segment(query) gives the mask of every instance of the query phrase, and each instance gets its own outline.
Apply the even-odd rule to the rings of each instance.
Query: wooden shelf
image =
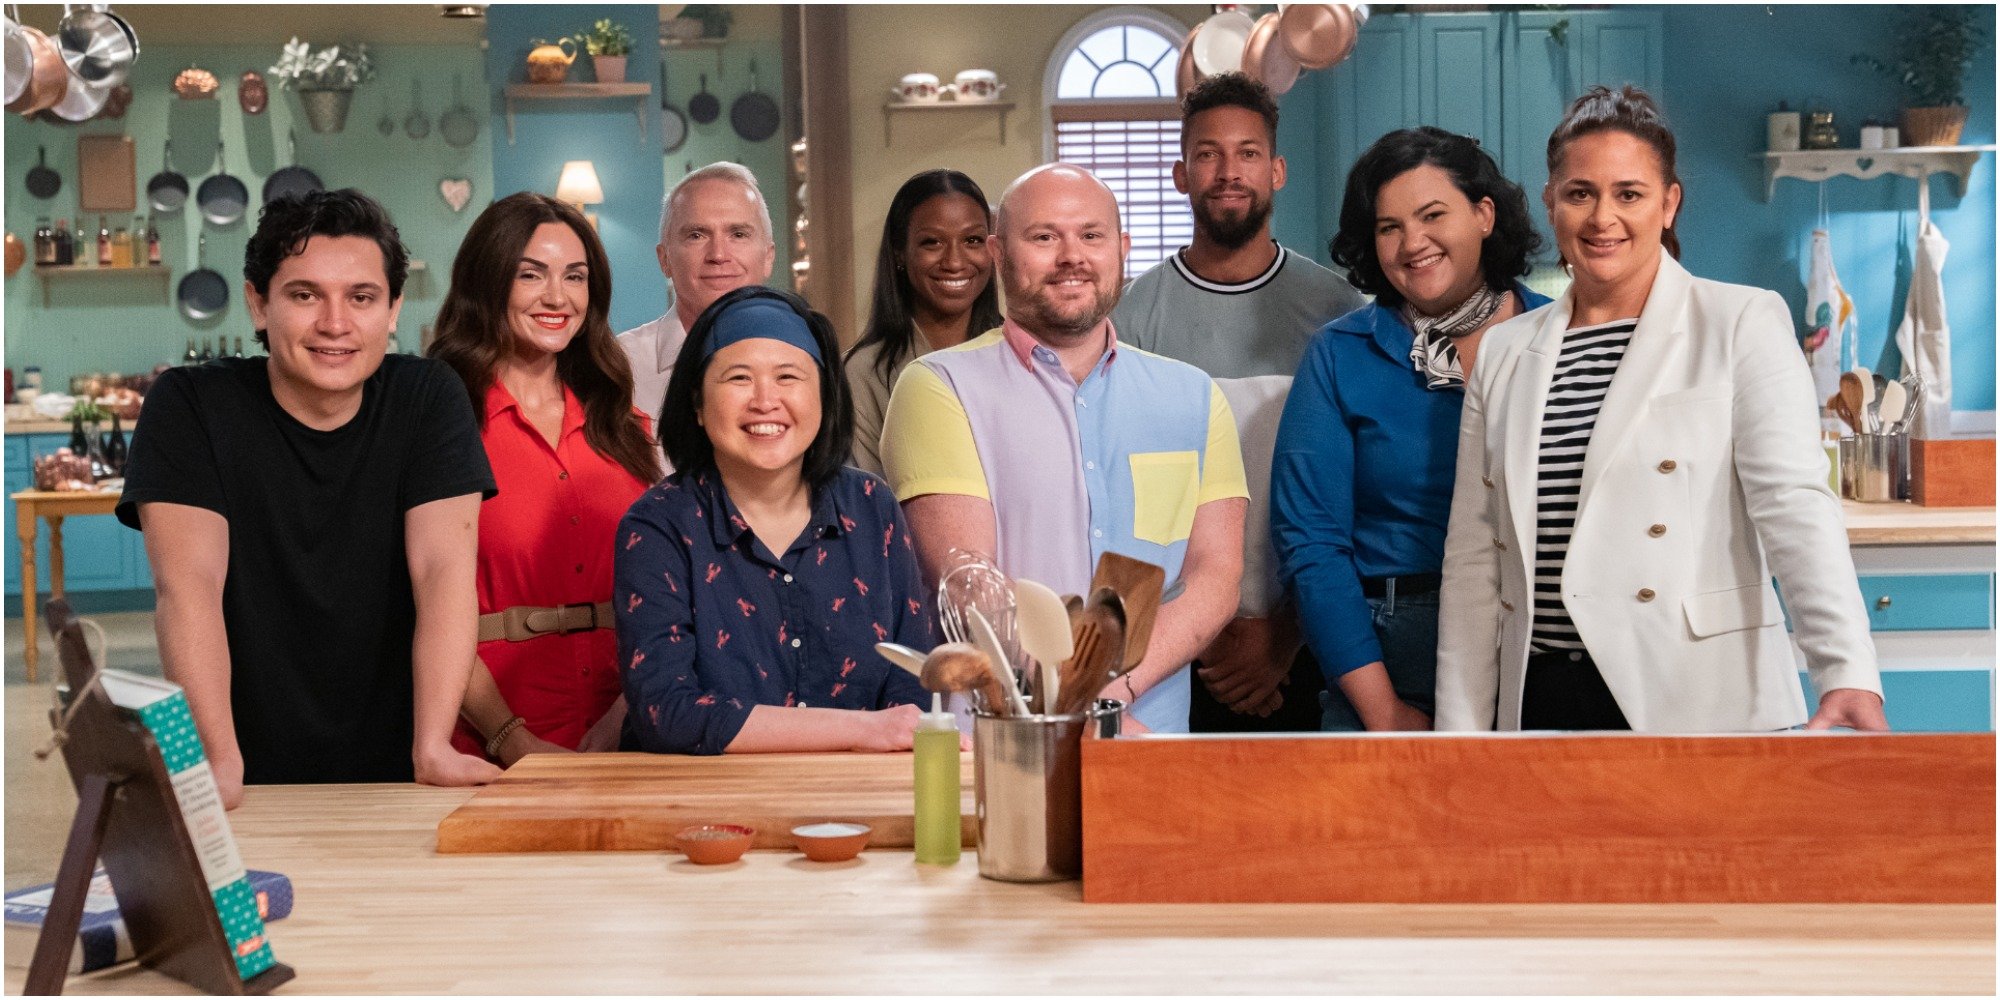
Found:
[[[895,112],[994,111],[998,111],[1000,145],[1005,146],[1007,137],[1007,118],[1016,105],[1011,101],[942,101],[931,103],[888,101],[883,106],[885,130],[885,148],[892,144],[891,123]]]
[[[641,145],[644,145],[647,131],[647,111],[653,91],[649,83],[589,83],[585,84],[510,84],[504,88],[505,110],[509,145],[515,142],[515,102],[521,100],[581,100],[634,99],[636,103],[635,111],[641,134]]]
[[[1762,161],[1767,201],[1774,195],[1777,179],[1788,178],[1821,182],[1837,175],[1867,180],[1886,175],[1903,176],[1922,181],[1931,173],[1945,173],[1953,177],[1955,194],[1963,198],[1969,173],[1980,156],[2000,148],[1992,145],[1942,147],[1903,147],[1879,150],[1843,149],[1753,153],[1752,158]]]
[[[85,281],[144,278],[156,281],[165,295],[171,271],[166,266],[148,266],[135,267],[37,266],[32,269],[40,280],[44,307],[48,308],[51,304],[51,288],[52,284]]]

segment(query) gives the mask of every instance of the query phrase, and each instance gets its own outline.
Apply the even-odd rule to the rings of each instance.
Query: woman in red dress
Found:
[[[483,505],[478,526],[478,653],[455,741],[463,751],[484,752],[504,766],[531,752],[615,750],[626,710],[615,665],[617,645],[610,608],[614,532],[627,507],[661,475],[646,416],[633,409],[631,372],[609,326],[610,268],[597,234],[575,208],[539,194],[524,191],[495,202],[475,221],[460,247],[429,354],[456,369],[471,397],[500,494]]]

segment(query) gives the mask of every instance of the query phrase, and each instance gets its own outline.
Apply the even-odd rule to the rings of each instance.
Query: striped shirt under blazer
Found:
[[[1563,603],[1633,730],[1660,732],[1771,731],[1802,724],[1808,715],[1772,576],[1782,585],[1815,688],[1882,690],[1838,500],[1831,491],[1811,379],[1784,302],[1774,292],[1698,279],[1664,254],[1651,292],[1600,410],[1587,448],[1577,511],[1561,578]],[[1442,586],[1436,724],[1440,730],[1518,729],[1533,610],[1532,567],[1541,422],[1550,380],[1574,306],[1573,293],[1488,331],[1467,387]]]

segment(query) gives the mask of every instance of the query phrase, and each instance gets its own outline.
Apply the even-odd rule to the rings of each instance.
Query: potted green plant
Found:
[[[681,10],[675,20],[687,19],[699,22],[702,26],[701,38],[716,39],[726,38],[733,21],[733,13],[728,6],[719,4],[690,4]]]
[[[608,19],[596,21],[591,30],[574,36],[575,43],[592,56],[597,81],[601,83],[619,83],[625,80],[627,59],[632,45],[632,36],[623,25]]]
[[[342,44],[315,51],[294,36],[282,49],[280,61],[268,71],[283,89],[297,90],[308,121],[315,132],[331,133],[343,131],[354,88],[375,76],[372,60],[365,44]]]
[[[1986,44],[1979,17],[1990,16],[1991,8],[1925,5],[1904,8],[1892,58],[1884,60],[1868,54],[1853,54],[1851,62],[1876,69],[1900,83],[1905,91],[1903,142],[1908,146],[1949,146],[1958,144],[1967,114],[1962,87],[1966,64]]]

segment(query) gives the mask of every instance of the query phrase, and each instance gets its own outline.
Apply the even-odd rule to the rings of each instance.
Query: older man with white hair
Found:
[[[738,163],[718,162],[691,172],[673,187],[663,200],[659,241],[656,252],[662,274],[668,279],[673,293],[670,309],[661,317],[618,335],[617,340],[629,358],[634,378],[633,404],[657,420],[671,372],[688,330],[707,307],[730,290],[767,281],[774,267],[775,251],[770,212],[753,173]]]

